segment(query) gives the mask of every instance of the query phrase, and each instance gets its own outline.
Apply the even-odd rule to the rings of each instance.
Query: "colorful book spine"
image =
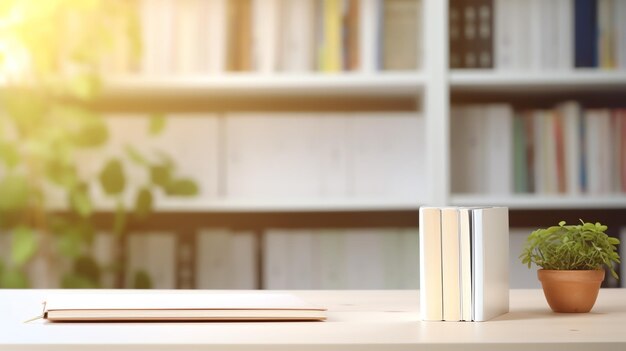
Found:
[[[579,68],[598,67],[597,38],[597,5],[596,0],[575,0],[574,4],[575,40],[575,67]]]

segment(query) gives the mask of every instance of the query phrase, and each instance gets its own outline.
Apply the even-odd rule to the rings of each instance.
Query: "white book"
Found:
[[[557,116],[554,111],[550,110],[545,112],[542,123],[544,123],[543,130],[543,152],[545,155],[543,167],[544,171],[544,175],[545,193],[554,194],[558,192],[557,156],[556,125],[555,126]]]
[[[176,239],[175,234],[166,232],[150,232],[139,234],[135,233],[128,236],[127,266],[126,269],[126,286],[132,287],[135,277],[138,272],[145,272],[149,275],[153,289],[172,289],[176,287]]]
[[[574,56],[574,8],[572,0],[557,0],[557,11],[556,16],[558,34],[557,39],[557,48],[556,52],[557,58],[557,69],[562,70],[571,70],[574,66],[573,60]]]
[[[391,199],[397,200],[418,201],[426,198],[425,173],[423,166],[425,162],[424,141],[424,118],[420,115],[412,113],[391,113],[381,114],[371,113],[351,117],[353,168],[351,172],[354,196],[358,198]]]
[[[115,272],[111,268],[117,260],[116,254],[118,237],[114,234],[107,232],[98,232],[93,236],[92,251],[92,257],[100,266],[102,268],[101,273],[101,281],[100,281],[102,288],[115,288]]]
[[[622,144],[622,124],[624,122],[621,116],[621,111],[617,110],[610,111],[611,116],[610,142],[611,154],[609,159],[610,169],[609,173],[611,178],[611,183],[609,189],[608,188],[609,193],[621,193],[621,180],[623,163]]]
[[[486,193],[487,161],[486,157],[487,139],[485,136],[486,126],[486,117],[484,107],[474,105],[454,109],[451,130],[451,145],[452,159],[455,162],[451,164],[452,174],[452,192],[467,193]]]
[[[382,288],[387,289],[403,289],[405,277],[404,264],[405,260],[404,253],[402,246],[404,243],[402,233],[400,230],[389,230],[382,239],[381,248],[383,255],[383,263],[384,273],[383,271],[384,283]]]
[[[604,194],[610,194],[613,190],[612,186],[613,182],[612,171],[616,162],[612,157],[613,153],[613,135],[611,123],[611,111],[608,109],[602,109],[597,111],[597,117],[599,129],[598,139],[596,141],[599,147],[597,158],[599,170],[600,182],[600,192]]]
[[[201,36],[208,45],[205,46],[206,50],[205,57],[206,58],[205,67],[206,72],[210,74],[220,74],[225,72],[226,66],[227,40],[228,36],[227,29],[227,0],[201,0],[205,5],[206,16],[207,18],[206,23],[203,23],[203,28]]]
[[[201,17],[202,11],[201,2],[206,0],[179,0],[175,2],[174,11],[175,16],[174,37],[174,73],[178,74],[187,75],[201,72],[201,53],[202,43],[207,39],[200,36]]]
[[[381,23],[380,19],[382,8],[381,1],[377,0],[362,0],[360,4],[360,14],[359,22],[360,30],[359,51],[360,67],[362,72],[368,73],[372,73],[376,71],[380,68],[380,62],[379,58],[381,47],[380,39]]]
[[[289,256],[288,231],[283,229],[269,229],[263,233],[263,251],[264,257],[262,270],[263,272],[263,280],[264,284],[263,289],[288,289],[289,273],[289,265],[290,267]]]
[[[543,68],[542,62],[545,46],[544,41],[547,41],[549,35],[547,32],[548,28],[544,28],[542,19],[543,17],[543,13],[546,9],[545,1],[539,0],[526,0],[527,4],[526,7],[528,11],[528,20],[526,30],[528,31],[530,55],[530,64],[529,68],[532,70],[539,70]]]
[[[158,29],[158,19],[156,15],[159,0],[141,0],[140,11],[142,47],[141,68],[141,72],[146,75],[151,75],[156,73],[158,49],[157,47],[158,37],[160,33]]]
[[[310,230],[298,229],[289,230],[287,237],[287,252],[288,258],[287,289],[297,289],[306,290],[314,288],[313,262],[317,258],[313,257],[312,237],[314,235]]]
[[[503,207],[476,209],[472,210],[473,236],[473,267],[472,271],[473,301],[473,321],[485,321],[509,312],[509,236],[508,209]]]
[[[230,288],[229,284],[231,276],[230,263],[232,254],[231,245],[231,232],[226,229],[215,228],[217,229],[203,229],[198,231],[196,239],[196,288],[201,289],[221,289]]]
[[[531,32],[528,27],[531,22],[531,3],[527,0],[508,0],[512,2],[512,4],[509,8],[511,12],[508,18],[512,19],[510,23],[513,29],[514,67],[515,70],[529,70],[532,66],[531,60],[533,51],[532,46],[534,43]]]
[[[404,289],[418,289],[420,281],[420,267],[419,233],[418,229],[400,229],[401,242],[402,270],[403,273],[400,287]]]
[[[617,68],[622,70],[626,70],[626,21],[623,19],[626,18],[626,1],[615,1],[614,6],[615,6],[614,11],[615,18],[614,21],[616,23],[615,36],[615,46]]]
[[[610,165],[611,144],[610,137],[610,113],[608,110],[597,109],[593,110],[587,110],[585,116],[585,143],[586,161],[587,189],[590,194],[599,194],[608,192],[611,176],[609,173]]]
[[[168,75],[173,73],[173,59],[175,54],[174,45],[175,40],[174,35],[175,28],[174,17],[174,13],[175,4],[169,0],[158,0],[155,12],[159,37],[158,35],[156,47],[156,74],[161,75]]]
[[[254,70],[261,73],[271,73],[275,71],[277,67],[278,60],[277,60],[279,32],[280,4],[279,0],[252,0],[252,16],[253,66]]]
[[[513,28],[511,20],[509,17],[512,13],[511,9],[512,3],[510,0],[495,0],[493,4],[494,8],[494,38],[495,68],[499,70],[510,70],[513,68],[514,54]]]
[[[559,0],[554,1],[541,1],[541,26],[542,34],[541,65],[541,69],[546,70],[554,70],[558,68],[559,38],[559,14],[558,12]]]
[[[457,321],[461,320],[461,302],[462,300],[460,282],[461,275],[460,268],[459,216],[459,210],[456,208],[441,208],[441,244],[442,266],[443,300],[443,320],[448,321]]]
[[[544,132],[545,126],[546,111],[540,110],[536,110],[532,112],[533,123],[532,124],[533,128],[534,160],[534,172],[533,176],[534,178],[535,194],[543,194],[547,193],[545,178],[546,166],[545,136]]]
[[[461,294],[460,298],[461,304],[461,320],[466,321],[472,321],[472,252],[473,252],[471,243],[472,239],[472,216],[471,209],[465,208],[459,208],[459,238],[460,278],[460,286]]]
[[[347,288],[347,277],[345,269],[346,265],[345,242],[345,236],[343,232],[339,230],[326,229],[328,230],[318,230],[313,235],[313,250],[315,259],[313,268],[315,279],[314,289],[343,289]]]
[[[320,174],[325,171],[320,168],[320,154],[318,128],[321,116],[303,113],[255,113],[245,114],[230,114],[226,119],[226,196],[231,198],[284,200],[289,199],[314,199],[320,197]]]
[[[350,196],[351,182],[353,178],[352,158],[352,153],[350,141],[352,135],[350,119],[354,117],[343,114],[327,114],[317,119],[318,128],[316,132],[318,143],[317,149],[319,153],[319,196],[323,198],[346,198]]]
[[[485,154],[482,156],[486,159],[487,173],[482,188],[492,194],[511,194],[513,190],[513,119],[514,113],[512,107],[507,104],[493,104],[485,106],[485,114],[486,141]]]
[[[308,72],[314,69],[314,53],[313,49],[314,45],[314,2],[311,0],[283,0],[281,3],[282,7],[281,14],[281,23],[282,27],[280,31],[280,59],[279,63],[281,71],[294,72]]]
[[[441,247],[442,243],[441,232],[441,210],[437,208],[427,207],[420,207],[419,214],[419,234],[420,240],[419,244],[420,256],[420,311],[422,320],[435,321],[443,320],[443,292],[442,269],[442,254]]]
[[[258,279],[257,268],[259,260],[258,259],[257,238],[254,232],[246,231],[231,232],[231,245],[230,268],[231,276],[228,289],[258,289]]]
[[[380,289],[384,287],[384,255],[382,249],[382,244],[384,235],[388,234],[387,231],[376,229],[349,229],[344,231],[345,253],[347,289]]]
[[[575,102],[567,102],[559,106],[559,110],[561,114],[563,123],[565,162],[565,167],[566,193],[572,195],[579,195],[582,191],[580,176],[581,168],[581,135],[580,131],[581,121],[581,109],[579,104]]]

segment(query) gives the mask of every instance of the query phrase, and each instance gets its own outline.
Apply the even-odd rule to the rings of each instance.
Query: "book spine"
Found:
[[[437,321],[443,320],[443,293],[442,270],[441,229],[441,210],[434,208],[425,208],[421,207],[419,211],[419,234],[420,240],[419,244],[420,252],[420,309],[422,320]]]
[[[575,67],[581,68],[590,67],[597,67],[597,37],[597,8],[596,0],[574,0],[575,45]]]
[[[528,193],[527,167],[526,142],[527,137],[525,131],[523,114],[516,113],[514,117],[514,165],[515,193]]]
[[[464,17],[462,11],[462,0],[450,0],[449,17],[449,42],[450,68],[463,68],[463,29]]]
[[[459,221],[459,211],[455,208],[443,208],[441,212],[442,269],[443,299],[443,320],[448,321],[457,321],[461,320],[461,307],[460,264]]]

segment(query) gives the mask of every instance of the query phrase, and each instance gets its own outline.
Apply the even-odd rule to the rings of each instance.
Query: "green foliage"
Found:
[[[144,271],[137,271],[134,276],[133,284],[132,288],[135,289],[151,289],[152,287],[152,282],[150,277],[148,273]]]
[[[586,223],[581,220],[581,225],[568,225],[562,220],[558,226],[553,226],[546,229],[539,229],[531,233],[519,259],[530,268],[533,263],[542,268],[552,270],[591,270],[600,269],[605,265],[614,277],[618,278],[613,265],[621,261],[615,247],[620,243],[619,239],[611,237],[606,234],[607,226],[597,223]]]
[[[22,270],[14,268],[9,268],[5,267],[1,272],[0,277],[0,286],[4,288],[11,288],[15,289],[28,288],[29,286],[28,280],[26,274]]]
[[[154,114],[150,119],[149,129],[150,135],[155,136],[159,135],[164,129],[166,124],[166,120],[164,115],[162,114]]]
[[[165,189],[166,193],[171,196],[193,196],[197,195],[199,190],[197,184],[193,180],[189,179],[178,179],[172,181],[168,184]]]
[[[125,185],[126,181],[122,164],[119,159],[110,159],[105,165],[100,173],[99,177],[101,185],[105,192],[109,195],[117,195],[123,192]]]
[[[136,197],[135,206],[135,212],[140,219],[142,219],[146,217],[152,212],[153,208],[153,198],[152,193],[150,189],[146,187],[139,189]]]
[[[37,240],[33,231],[33,230],[27,227],[22,226],[12,230],[12,254],[11,259],[14,265],[18,267],[22,266],[35,254],[37,247]]]
[[[95,152],[109,141],[109,131],[103,117],[93,106],[101,91],[102,83],[98,68],[107,53],[123,35],[129,37],[120,43],[138,59],[141,48],[139,21],[134,1],[76,0],[35,1],[31,0],[1,0],[0,7],[0,80],[8,82],[0,91],[0,226],[13,232],[10,256],[0,258],[0,287],[28,288],[27,265],[35,256],[40,255],[57,268],[72,267],[62,272],[61,286],[71,288],[101,287],[101,267],[84,253],[90,252],[95,228],[93,191],[99,186],[116,204],[111,230],[118,236],[124,235],[129,225],[139,218],[144,219],[153,212],[153,195],[157,188],[170,195],[186,196],[198,193],[194,181],[178,177],[173,161],[167,155],[154,150],[154,156],[127,144],[124,153],[103,161],[96,176],[83,174],[77,155],[100,157]],[[148,129],[149,136],[158,137],[167,125],[164,115],[155,114],[151,117]],[[143,184],[133,184],[138,190],[128,185],[128,170],[131,166],[145,172],[151,180]],[[64,195],[64,212],[61,216],[52,208],[49,196],[51,189]],[[135,276],[135,286],[150,287],[152,282],[144,271]],[[137,191],[132,213],[122,201],[130,191]],[[23,65],[19,71],[5,69],[9,63]]]
[[[21,209],[25,207],[28,201],[29,191],[28,181],[22,176],[10,174],[0,180],[0,211],[13,211]]]

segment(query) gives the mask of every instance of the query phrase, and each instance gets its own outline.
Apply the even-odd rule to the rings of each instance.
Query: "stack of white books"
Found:
[[[508,208],[500,207],[467,208],[445,207],[421,207],[419,213],[420,247],[420,308],[422,320],[429,321],[486,321],[509,311],[509,241]]]

